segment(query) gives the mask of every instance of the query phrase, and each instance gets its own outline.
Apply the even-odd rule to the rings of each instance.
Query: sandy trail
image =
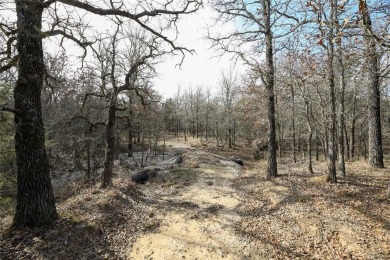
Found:
[[[148,234],[139,238],[135,243],[130,253],[130,259],[240,259],[244,259],[243,252],[246,243],[234,233],[234,225],[240,218],[236,210],[241,200],[236,190],[232,188],[232,181],[239,176],[241,166],[226,160],[214,158],[217,163],[209,164],[201,164],[197,171],[198,177],[196,182],[188,187],[180,194],[160,198],[160,203],[172,203],[178,205],[188,205],[189,207],[165,211],[165,214],[158,210],[154,211],[160,213],[156,217],[162,219],[162,224],[157,233]],[[202,152],[198,152],[197,157],[207,158],[212,155]]]

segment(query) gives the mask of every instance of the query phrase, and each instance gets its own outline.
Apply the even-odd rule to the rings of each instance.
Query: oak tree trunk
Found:
[[[328,70],[327,74],[328,78],[329,94],[329,112],[330,116],[329,129],[329,139],[328,162],[328,173],[332,183],[337,183],[336,174],[336,107],[335,86],[333,62],[334,58],[334,39],[333,35],[334,17],[336,10],[335,1],[331,1],[330,27],[329,29],[328,44],[328,65],[327,63]]]
[[[376,45],[373,39],[365,37],[366,45],[366,57],[368,68],[368,80],[369,78],[368,90],[369,106],[368,104],[369,136],[369,163],[372,167],[379,168],[383,168],[384,166],[382,144],[381,120],[380,101],[380,81],[379,76],[378,55],[376,49]]]
[[[105,154],[104,171],[103,171],[101,187],[105,188],[112,185],[113,169],[114,160],[115,152],[115,134],[116,112],[116,93],[113,93],[114,97],[112,97],[113,100],[111,101],[108,113],[108,119],[106,127],[105,138],[106,143]]]
[[[335,14],[335,24],[337,39],[336,38],[337,46],[337,62],[340,75],[339,84],[339,100],[338,123],[338,168],[344,178],[346,175],[345,165],[344,144],[344,126],[345,122],[344,115],[345,110],[344,106],[345,86],[346,85],[345,80],[345,71],[343,59],[342,44],[341,36],[339,36],[340,32],[340,28],[338,18],[338,11],[336,7]],[[334,5],[337,7],[339,2],[336,0]]]
[[[17,46],[19,57],[18,77],[14,91],[15,109],[17,113],[14,119],[16,131],[15,138],[15,146],[17,170],[17,201],[16,210],[13,221],[13,227],[34,226],[39,226],[51,223],[58,218],[57,212],[55,206],[55,200],[49,174],[50,169],[45,147],[45,133],[42,116],[41,99],[41,94],[44,68],[42,42],[41,33],[43,8],[40,5],[42,1],[15,1],[16,5],[18,33],[17,40]]]
[[[271,29],[271,1],[269,0],[262,1],[263,9],[263,13],[265,32],[266,58],[266,68],[265,75],[267,95],[267,107],[269,128],[268,129],[268,157],[267,174],[267,178],[269,179],[277,177],[277,161],[276,157],[277,151],[276,135],[275,112],[275,105],[274,82],[274,75],[273,52],[273,35]]]

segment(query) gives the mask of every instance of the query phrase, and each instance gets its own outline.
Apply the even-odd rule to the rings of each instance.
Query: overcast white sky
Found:
[[[209,50],[211,44],[208,40],[204,39],[207,24],[214,24],[213,30],[228,30],[232,25],[225,24],[223,28],[216,28],[212,18],[213,14],[210,8],[206,6],[194,14],[188,15],[182,18],[178,25],[178,29],[180,33],[178,41],[183,46],[196,51],[193,55],[187,54],[181,68],[174,66],[180,62],[180,57],[173,58],[162,63],[157,67],[157,72],[161,75],[155,81],[155,89],[166,98],[174,96],[177,91],[177,86],[181,84],[182,91],[191,85],[195,87],[201,84],[206,87],[217,88],[221,72],[228,69],[235,63],[228,56],[216,57],[214,50]]]
[[[210,50],[211,43],[204,38],[207,32],[206,27],[209,25],[214,25],[209,29],[219,31],[228,31],[232,28],[233,24],[225,24],[221,27],[216,27],[215,22],[213,19],[214,14],[205,0],[204,8],[193,14],[182,16],[178,24],[179,36],[177,40],[177,44],[190,49],[194,49],[196,53],[192,55],[187,54],[181,67],[175,66],[181,61],[181,56],[171,58],[167,57],[165,61],[158,65],[157,70],[159,77],[154,81],[156,90],[166,98],[174,96],[177,91],[177,86],[181,85],[182,92],[190,86],[194,87],[201,85],[207,88],[217,89],[222,70],[228,70],[232,65],[239,72],[244,70],[242,66],[239,66],[232,61],[230,56],[216,57],[215,50]],[[47,47],[55,53],[60,48],[57,43],[53,44],[49,41],[46,41]],[[70,47],[67,52],[68,55],[77,55],[81,50],[74,47]],[[92,20],[94,24],[99,23],[99,20]],[[102,27],[104,27],[104,20],[101,21]],[[15,13],[10,13],[11,17]]]

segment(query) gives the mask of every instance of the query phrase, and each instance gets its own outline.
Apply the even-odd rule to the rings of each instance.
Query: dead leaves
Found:
[[[142,194],[133,187],[135,186],[125,181],[116,184],[114,188],[107,190],[101,190],[94,187],[82,190],[79,194],[60,204],[58,208],[61,218],[52,226],[48,228],[41,228],[10,232],[7,236],[0,237],[0,259],[117,259],[125,259],[128,250],[139,234],[151,232],[159,227],[160,221],[139,202],[138,198],[142,198]]]
[[[349,176],[346,181],[335,185],[325,181],[327,175],[320,175],[316,176],[305,174],[304,168],[296,170],[294,174],[287,174],[277,179],[272,184],[274,188],[269,187],[270,183],[263,180],[261,175],[266,172],[257,173],[242,180],[237,180],[237,185],[243,193],[241,197],[245,197],[245,202],[240,206],[242,219],[236,226],[236,232],[250,241],[250,247],[258,249],[260,257],[268,259],[384,259],[389,256],[390,228],[390,203],[385,199],[383,172],[374,172],[358,165],[348,164],[349,173],[353,168],[354,176]],[[278,187],[287,187],[289,191],[277,192],[280,197],[278,204],[273,205],[271,199]],[[317,165],[315,171],[324,172],[326,165]],[[284,165],[281,171],[291,169],[291,166]]]

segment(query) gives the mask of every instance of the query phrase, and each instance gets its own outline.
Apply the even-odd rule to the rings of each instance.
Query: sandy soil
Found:
[[[332,184],[325,181],[322,174],[326,171],[326,163],[317,163],[314,168],[316,175],[307,174],[304,170],[304,161],[299,164],[284,163],[280,167],[280,177],[273,181],[266,181],[265,176],[266,162],[245,161],[247,167],[241,167],[228,159],[228,155],[222,156],[198,150],[192,150],[184,155],[185,161],[189,165],[200,162],[196,170],[198,178],[196,182],[181,190],[161,196],[152,196],[159,190],[154,186],[147,187],[144,192],[163,204],[188,205],[177,209],[169,207],[164,210],[155,205],[152,210],[161,221],[159,231],[139,237],[131,249],[130,259],[390,259],[390,203],[385,186],[390,178],[389,169],[373,170],[360,162],[347,163],[349,175],[345,180],[340,179],[338,184]]]
[[[242,255],[244,242],[235,232],[235,225],[241,217],[235,208],[242,202],[232,185],[232,180],[239,177],[241,167],[235,163],[203,152],[195,152],[187,155],[186,160],[199,161],[212,157],[220,162],[211,164],[200,164],[197,170],[198,180],[174,197],[170,196],[160,197],[160,203],[167,201],[174,204],[182,204],[188,202],[190,207],[166,211],[161,215],[157,215],[162,221],[161,226],[158,232],[142,236],[136,241],[130,254],[130,259],[240,259]],[[157,207],[154,212],[159,212]]]
[[[387,189],[390,178],[390,169],[372,169],[362,162],[347,162],[347,179],[339,179],[338,185],[325,182],[323,176],[326,171],[326,162],[314,162],[314,176],[305,172],[305,161],[293,164],[286,159],[279,161],[279,177],[272,181],[266,180],[266,162],[243,158],[245,167],[239,166],[230,159],[239,154],[239,150],[218,151],[194,144],[181,144],[176,147],[174,142],[168,145],[172,150],[179,149],[183,154],[183,164],[166,168],[144,185],[136,185],[125,177],[129,169],[117,167],[122,177],[115,180],[112,189],[101,190],[98,183],[74,183],[66,189],[67,195],[58,194],[61,200],[56,204],[61,218],[51,227],[13,231],[8,229],[11,217],[1,218],[0,243],[0,259],[170,259],[238,259],[362,259],[385,260],[390,259],[390,200]]]

